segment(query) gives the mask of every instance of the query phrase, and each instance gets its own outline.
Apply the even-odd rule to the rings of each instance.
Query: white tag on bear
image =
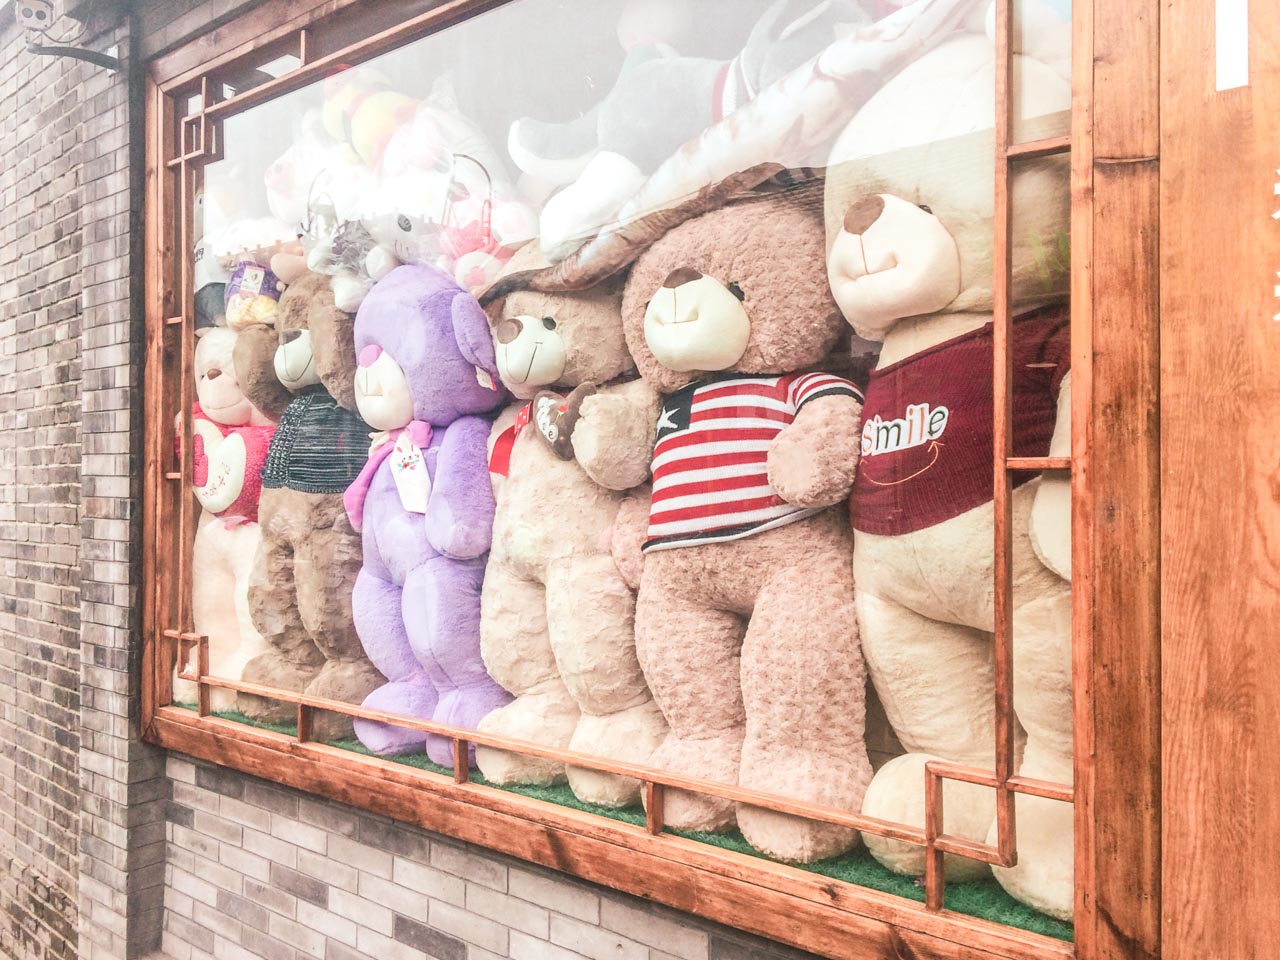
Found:
[[[408,429],[400,433],[390,457],[392,474],[403,506],[408,513],[426,514],[431,485],[422,450],[411,438]]]

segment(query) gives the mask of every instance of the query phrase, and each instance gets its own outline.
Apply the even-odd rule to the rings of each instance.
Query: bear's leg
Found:
[[[192,558],[192,613],[195,632],[207,636],[209,672],[215,676],[238,680],[244,663],[236,658],[240,642],[240,623],[237,617],[236,579],[232,563],[234,532],[220,520],[215,518],[206,521],[196,532]],[[210,707],[215,712],[224,712],[235,708],[236,692],[216,687],[210,689]],[[182,665],[175,665],[173,701],[183,703],[195,703],[197,699],[196,683],[177,679],[177,667]],[[197,651],[194,645],[190,647],[186,671],[195,673]]]
[[[636,647],[638,658],[655,700],[671,728],[650,758],[649,765],[677,773],[730,784],[737,784],[745,726],[740,685],[739,656],[745,624],[739,616],[679,597],[671,590],[682,585],[668,582],[680,574],[678,558],[658,575],[657,555],[648,558],[636,606]],[[665,792],[664,819],[667,826],[677,829],[722,832],[731,829],[736,822],[734,802],[701,794],[671,790]]]
[[[609,555],[588,555],[553,561],[549,568],[546,588],[549,630],[560,673],[582,714],[569,746],[574,750],[604,758],[646,764],[666,731],[666,724],[647,687],[635,653],[635,599]],[[636,780],[570,766],[567,776],[576,796],[585,801],[618,807],[639,802],[641,785]]]
[[[1073,742],[1071,682],[1071,597],[1069,584],[1055,577],[1038,586],[1036,598],[1016,606],[1014,613],[1014,694],[1016,713],[1028,736],[1019,775],[1062,783],[1073,782],[1072,746]],[[1036,797],[1020,796],[1016,801],[1018,864],[1011,868],[994,868],[995,877],[1015,899],[1060,919],[1070,920],[1073,912],[1074,882],[1073,805]]]
[[[300,617],[307,631],[327,662],[305,690],[310,695],[352,704],[361,702],[384,683],[384,676],[367,658],[354,622],[353,604],[354,584],[361,569],[361,537],[353,530],[339,501],[331,497],[315,497],[310,503],[310,534],[296,543],[294,571]],[[338,714],[318,713],[313,721],[315,737],[323,742],[352,736],[352,721]]]
[[[862,813],[890,821],[924,827],[925,762],[934,758],[992,768],[994,744],[994,673],[991,640],[986,632],[926,618],[894,601],[860,587],[856,602],[863,650],[871,676],[892,727],[909,753],[891,761],[877,772],[864,798]],[[982,842],[994,815],[994,792],[988,789],[948,780],[943,782],[945,832]],[[864,842],[877,861],[897,873],[919,876],[924,872],[923,848],[863,833]],[[989,873],[986,864],[948,855],[944,861],[947,880],[973,880]]]
[[[301,693],[323,666],[324,659],[304,627],[298,611],[294,574],[294,541],[307,534],[304,495],[287,489],[265,489],[262,494],[259,510],[261,541],[250,577],[248,600],[251,619],[267,646],[267,650],[244,665],[243,680]],[[237,702],[238,709],[255,720],[286,724],[296,718],[296,709],[288,703],[241,694]]]
[[[793,551],[792,566],[772,572],[758,595],[742,648],[742,690],[747,722],[740,777],[741,786],[848,811],[858,810],[872,773],[865,746],[865,669],[858,643],[848,527],[841,517],[837,526],[820,517],[803,524],[813,531],[805,549]],[[857,831],[744,805],[738,809],[738,823],[751,846],[772,857],[793,862],[811,862],[844,852],[857,842]]]
[[[365,567],[358,575],[352,595],[353,614],[360,637],[368,637],[367,650],[378,670],[388,678],[388,682],[369,693],[363,700],[363,706],[426,719],[434,713],[438,694],[413,653],[405,631],[404,606],[401,587],[377,576],[370,567]],[[363,720],[355,720],[354,733],[371,752],[383,756],[422,752],[425,747],[425,735],[405,728]]]
[[[511,696],[488,675],[480,650],[480,596],[487,556],[462,561],[437,555],[407,574],[405,586],[405,623],[413,650],[440,694],[433,720],[468,729],[475,729],[486,715],[511,701]],[[453,743],[443,737],[427,737],[427,753],[432,762],[451,767],[454,761]],[[474,765],[474,746],[470,747],[470,761]]]
[[[230,530],[227,542],[228,551],[227,562],[234,579],[233,595],[235,612],[238,629],[238,643],[226,661],[227,676],[237,680],[242,679],[245,667],[249,661],[269,650],[268,646],[254,625],[250,611],[248,594],[250,581],[261,542],[261,530],[257,523],[244,523]],[[233,695],[229,708],[235,706]]]
[[[567,747],[580,713],[561,680],[547,632],[546,597],[543,584],[521,578],[509,565],[491,557],[486,569],[481,600],[481,650],[488,673],[516,698],[511,703],[492,712],[478,726],[482,731],[536,742],[559,748]],[[497,783],[549,784],[565,780],[564,764],[478,746],[476,753],[477,765],[486,778]]]

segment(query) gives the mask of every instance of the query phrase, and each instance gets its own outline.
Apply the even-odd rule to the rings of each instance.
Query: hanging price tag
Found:
[[[431,484],[422,450],[416,445],[407,430],[401,433],[390,457],[392,474],[404,509],[411,513],[426,514]]]

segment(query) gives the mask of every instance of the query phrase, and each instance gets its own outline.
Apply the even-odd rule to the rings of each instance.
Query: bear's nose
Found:
[[[664,281],[662,287],[674,289],[686,283],[700,279],[704,274],[694,269],[686,267],[681,267],[670,272]]]
[[[843,224],[844,230],[848,233],[854,235],[861,235],[879,218],[885,207],[885,203],[882,197],[878,195],[871,195],[863,198],[851,205],[846,212]]]
[[[376,344],[370,344],[361,350],[358,356],[358,365],[361,367],[368,367],[374,364],[383,352],[381,347]]]
[[[506,344],[515,340],[521,334],[523,327],[523,322],[518,318],[503,319],[495,328],[495,335],[499,343]]]
[[[206,373],[206,378],[210,380],[217,379],[223,372],[218,368],[210,368]]]
[[[302,333],[301,329],[290,329],[283,332],[283,342],[287,344],[292,342],[301,337]]]

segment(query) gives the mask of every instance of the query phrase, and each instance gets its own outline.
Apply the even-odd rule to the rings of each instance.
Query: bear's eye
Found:
[[[541,322],[546,330],[555,330],[557,326],[556,320],[551,317],[544,317]]]
[[[744,301],[745,295],[743,290],[737,282],[731,281],[727,287],[730,293],[740,301]]]
[[[918,204],[919,208],[925,212],[932,215],[933,213],[931,207],[925,204]]]
[[[407,216],[402,214],[397,216],[397,225],[402,232],[409,232],[412,226],[411,222]]]

